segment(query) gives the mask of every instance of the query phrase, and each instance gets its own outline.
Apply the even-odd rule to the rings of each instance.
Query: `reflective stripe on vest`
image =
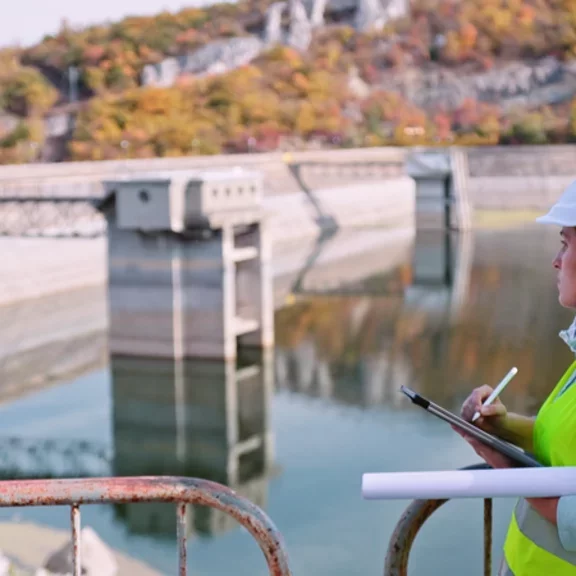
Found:
[[[498,576],[514,576],[513,572],[512,572],[507,563],[505,557],[502,560],[498,573]]]
[[[524,536],[533,542],[540,548],[569,563],[576,566],[576,552],[570,552],[565,550],[560,541],[557,527],[541,516],[524,498],[520,498],[517,504],[514,512],[517,524],[520,530]]]

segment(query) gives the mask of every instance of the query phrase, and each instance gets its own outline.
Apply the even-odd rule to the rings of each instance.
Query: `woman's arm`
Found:
[[[556,505],[556,517],[553,523],[557,525],[559,537],[563,547],[568,551],[572,552],[576,552],[576,496],[565,496],[558,499],[551,498],[548,500],[557,500]],[[535,506],[538,511],[540,510]]]
[[[558,516],[558,511],[560,498],[556,497],[549,497],[547,498],[526,498],[527,502],[543,517],[550,522],[555,525],[561,526],[561,524],[571,524],[572,532],[574,532],[573,539],[576,537],[576,523],[572,520],[576,520],[574,517],[571,521],[565,522],[559,521]],[[570,507],[574,510],[574,504]],[[569,530],[571,526],[565,526]]]
[[[500,418],[484,418],[483,427],[486,431],[516,445],[529,452],[533,452],[534,447],[533,442],[533,435],[535,418],[512,413],[508,413]]]
[[[498,397],[491,405],[483,406],[484,401],[493,391],[491,387],[485,385],[473,390],[464,403],[461,410],[461,417],[471,423],[474,414],[478,411],[481,417],[474,423],[486,431],[516,445],[529,452],[533,452],[533,434],[535,418],[509,413]]]
[[[544,518],[557,527],[559,539],[564,549],[570,552],[576,552],[576,496],[563,496],[565,497],[535,498],[527,498],[528,503]]]

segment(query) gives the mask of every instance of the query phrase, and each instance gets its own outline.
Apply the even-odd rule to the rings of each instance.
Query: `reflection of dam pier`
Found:
[[[270,405],[273,388],[270,354],[266,354],[239,368],[234,361],[214,361],[112,357],[114,456],[113,473],[119,476],[178,475],[204,478],[227,485],[262,508],[266,509],[269,477],[275,473],[272,434],[270,424]],[[164,503],[116,506],[117,512],[132,532],[172,534],[175,530],[173,507]],[[236,522],[229,516],[210,508],[197,507],[188,514],[189,533],[214,534],[224,532],[236,526]]]

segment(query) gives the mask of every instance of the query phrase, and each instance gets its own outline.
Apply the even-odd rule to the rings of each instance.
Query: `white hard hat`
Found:
[[[569,227],[576,226],[576,182],[573,182],[563,193],[557,202],[552,207],[547,214],[536,219],[537,222],[547,224],[552,224]]]

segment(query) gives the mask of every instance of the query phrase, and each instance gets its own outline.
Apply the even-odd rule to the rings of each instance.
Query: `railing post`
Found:
[[[492,513],[493,509],[493,502],[491,498],[486,498],[484,501],[484,576],[491,576],[492,560],[492,521],[493,517]]]
[[[80,537],[80,513],[79,506],[74,503],[71,507],[72,540],[73,562],[73,576],[81,576],[82,574],[81,546]]]
[[[187,572],[187,504],[181,501],[177,506],[177,534],[179,553],[179,576],[186,576]]]

